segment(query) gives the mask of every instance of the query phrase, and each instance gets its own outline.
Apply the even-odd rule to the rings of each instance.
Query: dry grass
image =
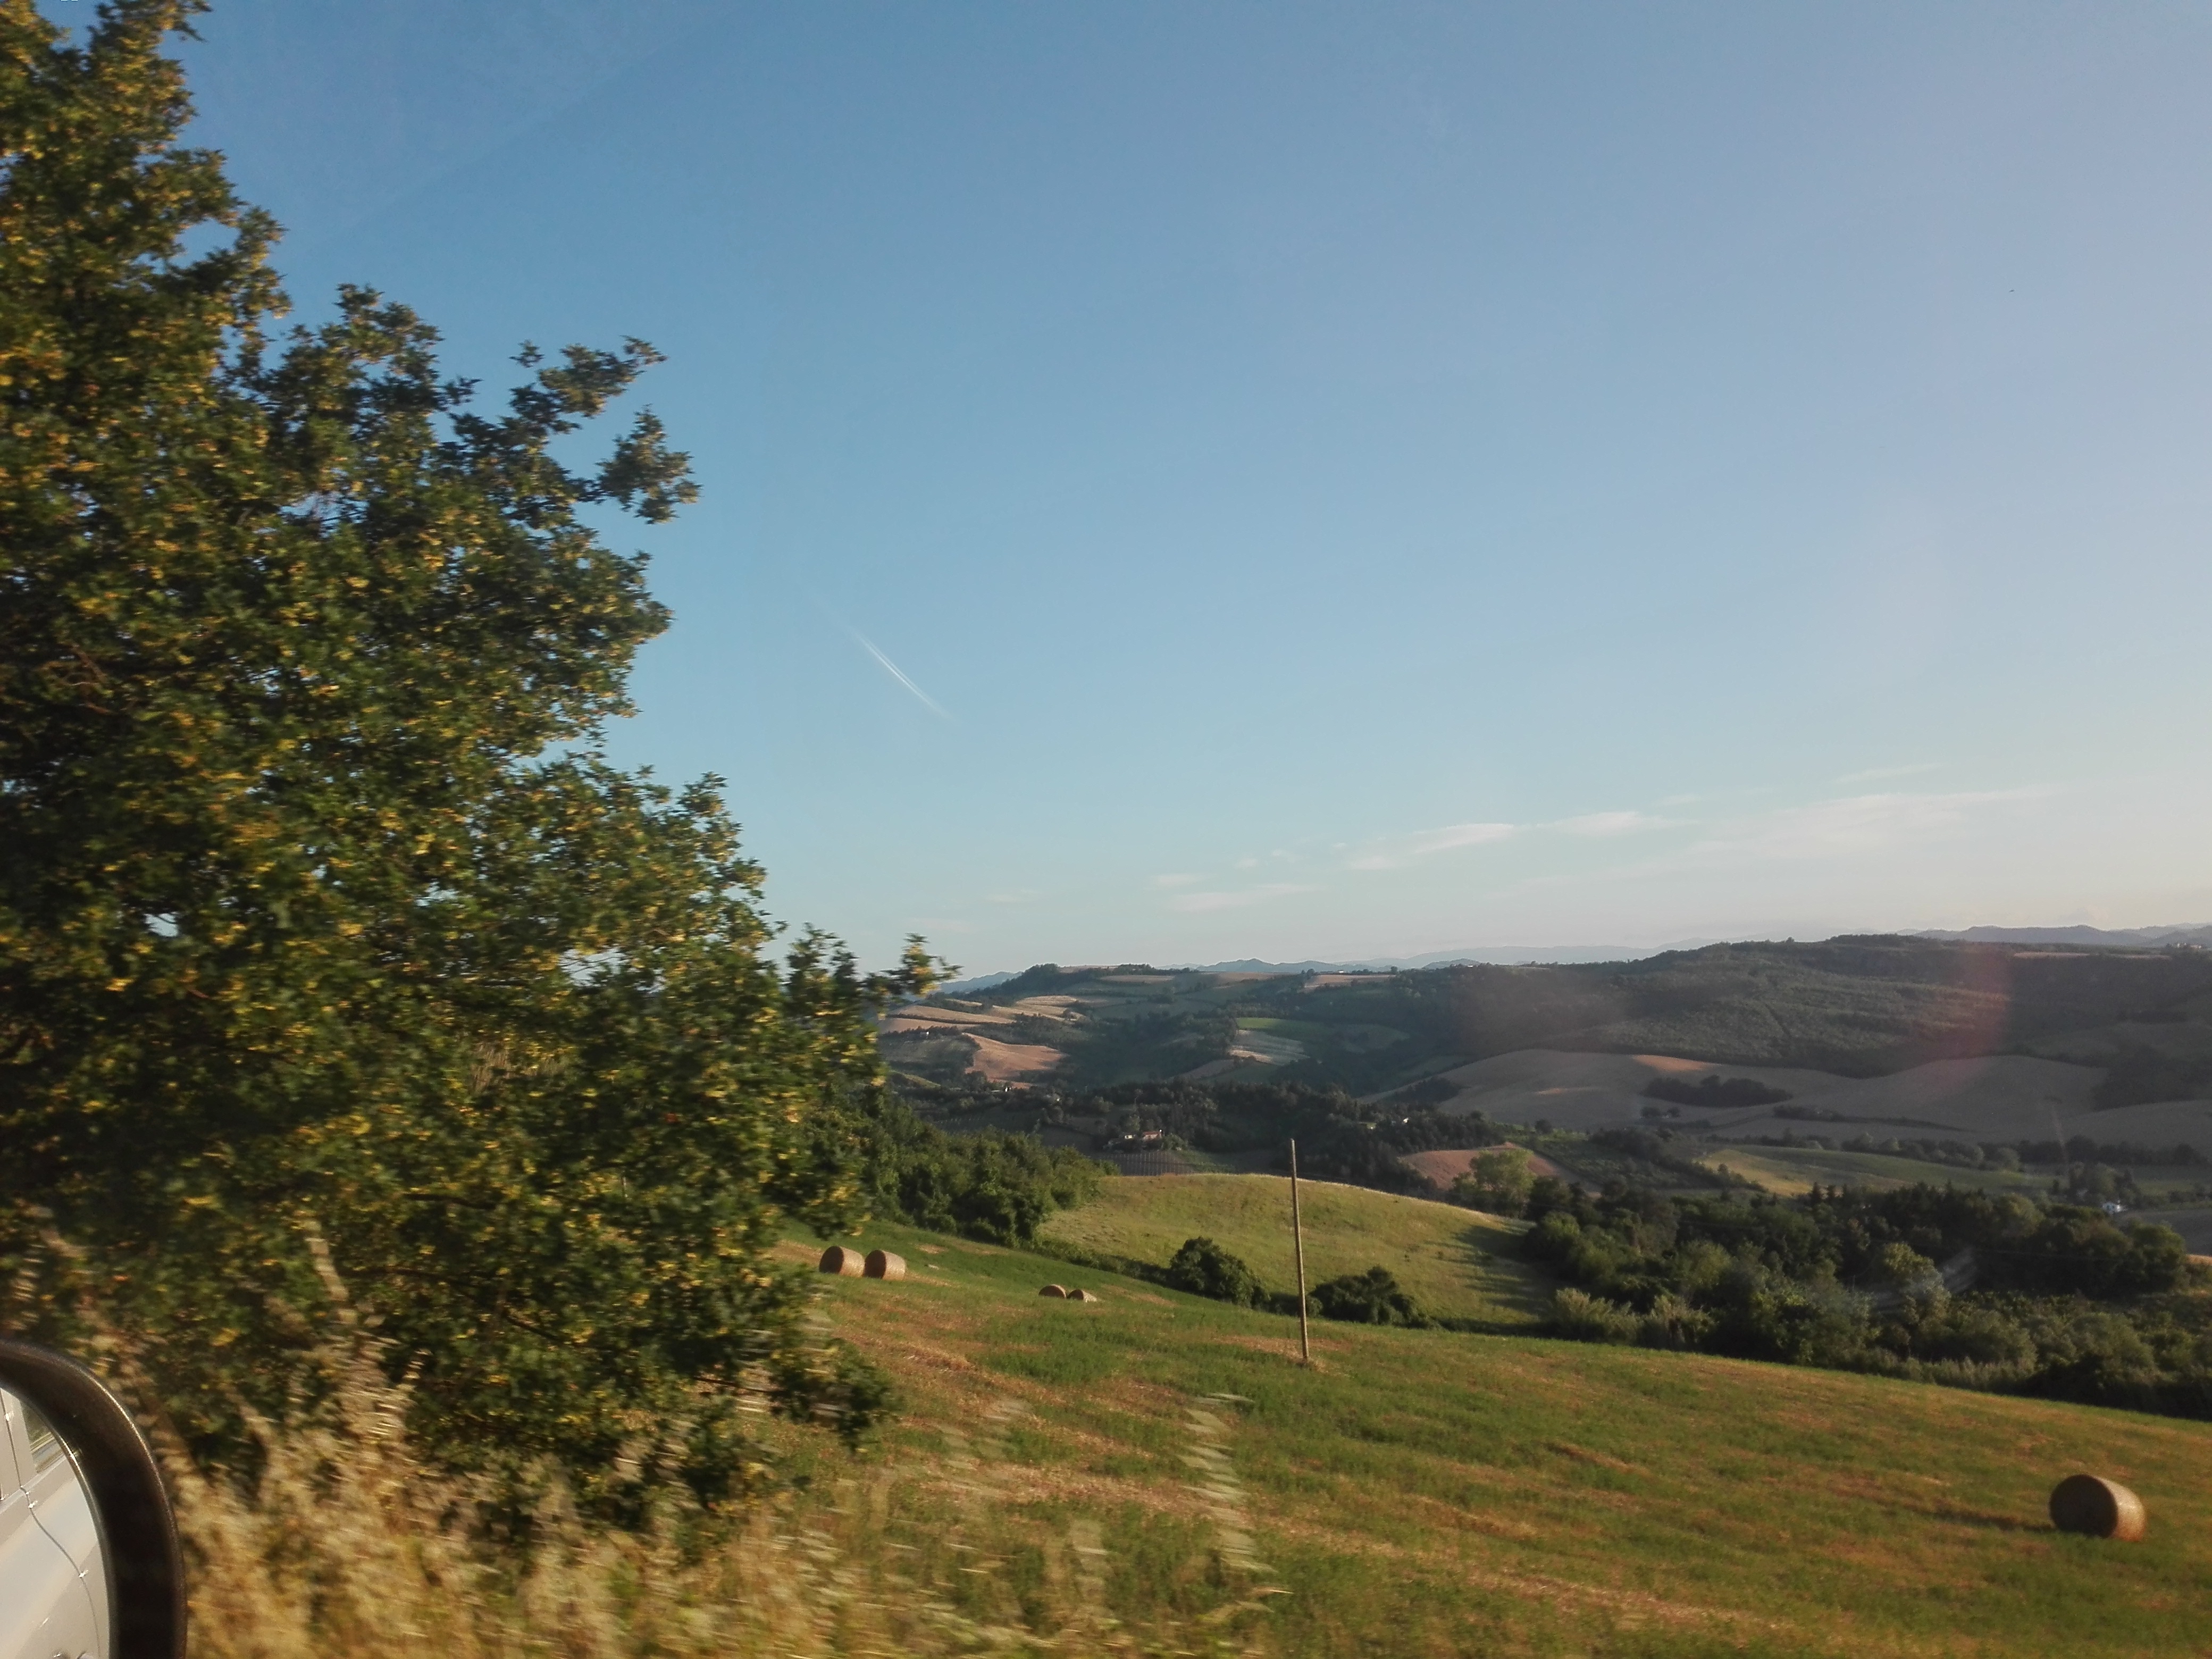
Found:
[[[1011,1083],[1048,1072],[1061,1065],[1067,1057],[1062,1051],[1043,1045],[1026,1045],[1008,1043],[971,1034],[969,1039],[975,1051],[969,1071],[992,1083]]]
[[[971,1434],[949,1430],[939,1454],[848,1474],[818,1494],[787,1492],[734,1522],[714,1522],[671,1499],[647,1528],[628,1532],[586,1523],[554,1487],[536,1514],[536,1540],[526,1555],[488,1546],[480,1526],[483,1493],[470,1480],[428,1469],[407,1441],[405,1389],[388,1384],[358,1333],[343,1333],[325,1351],[338,1382],[330,1408],[312,1423],[258,1426],[265,1465],[252,1489],[167,1451],[190,1567],[194,1659],[412,1659],[433,1650],[449,1659],[614,1659],[857,1655],[1256,1653],[1268,1595],[1230,1455],[1228,1419],[1215,1401],[1193,1401],[1186,1413],[1194,1497],[1211,1523],[1188,1577],[1216,1586],[1212,1606],[1170,1625],[1132,1627],[1108,1607],[1113,1562],[1097,1521],[1045,1522],[1024,1512],[1003,1439],[1024,1407],[1002,1398],[981,1413]]]

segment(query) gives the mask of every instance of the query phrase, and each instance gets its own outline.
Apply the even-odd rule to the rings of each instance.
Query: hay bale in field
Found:
[[[2134,1542],[2143,1537],[2148,1519],[2141,1499],[2129,1489],[2112,1481],[2078,1473],[2062,1480],[2051,1494],[2049,1507],[2051,1522],[2059,1530],[2094,1537]]]
[[[830,1246],[823,1251],[818,1265],[818,1272],[842,1276],[863,1276],[864,1262],[861,1253],[856,1249],[842,1246]]]
[[[1086,1289],[1079,1288],[1067,1292],[1067,1298],[1077,1302],[1093,1303],[1101,1300],[1100,1297]]]
[[[898,1279],[906,1277],[907,1265],[902,1257],[878,1248],[868,1254],[864,1263],[864,1275],[869,1278],[883,1279]]]
[[[1055,1283],[1042,1285],[1038,1294],[1042,1297],[1058,1298],[1066,1297],[1069,1293],[1066,1287]]]

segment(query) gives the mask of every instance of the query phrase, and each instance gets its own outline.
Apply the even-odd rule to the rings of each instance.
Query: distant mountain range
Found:
[[[2212,947],[2212,925],[2177,925],[2133,929],[2108,930],[2084,926],[2054,927],[2005,927],[1982,926],[1958,931],[1923,930],[1911,936],[1925,939],[1972,943],[2043,944],[2111,948],[2135,948],[2182,945]]]
[[[1271,962],[1253,958],[1206,963],[1159,963],[1162,971],[1261,974],[1382,971],[1466,964],[1575,964],[1643,960],[1671,950],[1692,949],[1719,941],[1698,938],[1654,946],[1514,946],[1474,947],[1407,957]],[[1018,976],[1016,972],[997,972],[953,981],[942,988],[953,995],[988,990]]]
[[[1168,970],[1217,973],[1302,974],[1310,972],[1386,971],[1466,964],[1580,964],[1646,960],[1668,951],[1692,950],[1723,941],[1698,937],[1651,946],[1600,945],[1473,947],[1404,957],[1277,962],[1252,958],[1212,963],[1160,964]],[[2031,945],[2065,945],[2081,947],[2138,948],[2185,945],[2212,948],[2212,924],[2179,925],[2111,931],[2090,927],[1976,927],[1962,930],[1922,930],[1906,936],[1942,941]],[[942,988],[953,995],[986,991],[1019,976],[1016,971],[1002,971],[958,980]]]
[[[1695,938],[1653,946],[1601,945],[1470,947],[1411,957],[1340,961],[1312,960],[1275,963],[1251,958],[1206,964],[1170,964],[1182,971],[1279,973],[1382,971],[1467,964],[1508,965],[1582,963],[1644,960],[1669,951],[1695,949],[1718,940]]]
[[[1476,1062],[1527,1050],[1674,1057],[1684,1067],[1796,1068],[1860,1079],[1994,1055],[2101,1070],[2076,1092],[2101,1109],[2212,1099],[2212,949],[2162,948],[2107,931],[2089,940],[2059,939],[1945,939],[1863,934],[1820,942],[1723,943],[1626,962],[1441,965],[1422,972],[1264,972],[1302,964],[1224,963],[1216,971],[1041,965],[994,988],[903,1005],[884,1020],[884,1058],[921,1091],[1006,1085],[1076,1091],[1155,1080],[1293,1082],[1369,1097],[1409,1088]],[[1911,1114],[1955,1127],[1940,1111]]]

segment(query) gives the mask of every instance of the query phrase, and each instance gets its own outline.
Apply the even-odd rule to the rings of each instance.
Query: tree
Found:
[[[1476,1209],[1510,1217],[1521,1215],[1528,1204],[1534,1182],[1530,1165],[1530,1155],[1525,1149],[1508,1145],[1478,1151],[1470,1161],[1469,1168],[1453,1182],[1452,1196],[1459,1201]]]
[[[896,975],[865,976],[832,941],[805,935],[781,969],[714,779],[676,792],[610,766],[596,746],[637,647],[665,624],[637,558],[606,548],[583,515],[610,505],[658,523],[696,494],[649,410],[586,473],[552,453],[658,360],[647,345],[520,356],[529,376],[497,413],[437,372],[433,330],[367,289],[344,289],[328,323],[275,333],[285,304],[268,264],[276,228],[232,195],[216,156],[178,143],[189,108],[179,68],[160,48],[201,9],[197,0],[112,0],[76,47],[24,0],[0,3],[0,1229],[18,1323],[68,1338],[83,1294],[149,1335],[178,1420],[203,1440],[234,1432],[240,1404],[275,1411],[315,1377],[309,1355],[340,1284],[418,1387],[419,1432],[453,1462],[560,1462],[611,1491],[626,1446],[674,1436],[665,1460],[709,1496],[735,1489],[757,1460],[737,1428],[740,1393],[857,1423],[874,1396],[848,1361],[803,1338],[801,1290],[765,1254],[787,1224],[848,1225],[860,1206],[856,1113],[881,1087],[870,1015],[887,998],[927,987],[931,965],[916,945]]]

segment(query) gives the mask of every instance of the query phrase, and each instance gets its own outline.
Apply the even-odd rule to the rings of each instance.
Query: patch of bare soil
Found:
[[[1235,1068],[1241,1062],[1231,1058],[1218,1058],[1205,1062],[1179,1075],[1183,1080],[1204,1080]]]
[[[1063,1063],[1066,1057],[1063,1052],[1044,1045],[1017,1045],[971,1035],[975,1051],[969,1070],[993,1083],[1008,1083],[1048,1073]]]
[[[976,1026],[1012,1024],[1013,1020],[1003,1014],[991,1012],[948,1009],[925,1005],[911,1005],[885,1017],[882,1028],[887,1031],[921,1030],[957,1031]]]
[[[1439,1190],[1448,1190],[1455,1181],[1468,1173],[1478,1152],[1490,1149],[1443,1149],[1401,1156],[1400,1162],[1407,1168],[1421,1176]],[[1540,1155],[1530,1154],[1529,1170],[1535,1176],[1567,1179],[1567,1174],[1558,1164]]]

